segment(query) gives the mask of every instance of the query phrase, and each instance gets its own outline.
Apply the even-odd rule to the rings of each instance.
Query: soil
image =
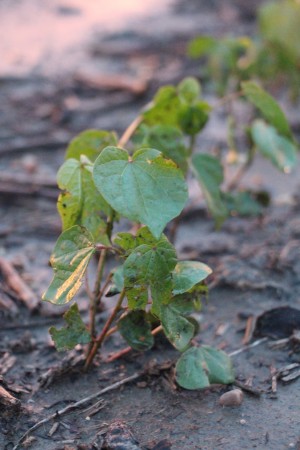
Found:
[[[201,391],[181,390],[173,381],[172,364],[179,355],[164,338],[158,337],[155,348],[143,354],[133,352],[113,362],[104,362],[109,355],[125,346],[120,336],[114,335],[104,344],[102,359],[98,357],[92,370],[83,374],[80,348],[68,353],[56,353],[48,333],[48,327],[61,325],[64,308],[40,303],[32,311],[2,277],[0,287],[0,384],[22,403],[12,408],[2,407],[0,422],[0,449],[10,450],[31,426],[59,410],[137,372],[146,372],[141,377],[103,395],[96,414],[86,410],[92,402],[41,426],[19,447],[35,450],[118,448],[176,450],[203,449],[300,449],[299,378],[274,384],[274,373],[283,367],[300,363],[298,336],[275,343],[269,338],[254,337],[255,346],[244,347],[245,326],[266,310],[284,306],[300,309],[300,225],[299,168],[291,175],[280,175],[266,162],[258,159],[242,183],[268,189],[273,201],[262,218],[230,218],[217,233],[204,208],[198,189],[190,179],[191,207],[178,228],[176,247],[180,258],[200,260],[214,268],[209,297],[197,317],[201,330],[195,342],[212,345],[231,353],[238,349],[244,350],[232,356],[237,380],[252,387],[257,395],[244,391],[244,402],[238,407],[220,407],[218,397],[232,387],[217,386]],[[129,28],[117,21],[114,29],[92,34],[86,42],[82,36],[73,54],[68,54],[70,65],[63,63],[55,72],[41,46],[38,59],[24,58],[21,72],[10,61],[1,64],[0,95],[2,110],[0,117],[0,257],[12,265],[33,294],[34,301],[40,298],[53,276],[48,260],[60,231],[60,222],[56,209],[57,192],[55,174],[64,157],[65,147],[71,138],[86,128],[116,129],[120,134],[149,100],[159,85],[180,80],[185,75],[199,75],[201,68],[186,57],[186,43],[193,35],[208,33],[218,36],[233,30],[238,34],[254,33],[255,8],[259,2],[217,2],[195,2],[168,2],[149,17],[139,16]],[[224,148],[226,144],[226,126],[222,114],[216,115],[198,142],[200,149]],[[64,18],[83,15],[79,2],[64,2],[56,0],[55,7]],[[283,93],[283,103],[296,132],[299,128],[298,108],[287,103]],[[123,438],[123,448],[106,444],[113,428]],[[81,292],[78,305],[86,318],[87,300]],[[13,6],[5,1],[1,7],[11,21]],[[81,67],[77,59],[79,52],[85,62]],[[98,327],[105,320],[105,312],[98,319]],[[106,308],[111,308],[113,299],[106,299]],[[15,2],[17,7],[31,3]],[[98,24],[93,16],[93,28]]]

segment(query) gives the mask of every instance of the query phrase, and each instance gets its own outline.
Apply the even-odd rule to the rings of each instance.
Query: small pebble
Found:
[[[241,419],[240,422],[241,425],[245,425],[246,424],[246,420],[245,419]]]
[[[234,389],[232,390],[227,392],[222,395],[219,400],[219,404],[222,406],[229,406],[227,407],[236,406],[240,406],[243,401],[243,392],[239,389]]]

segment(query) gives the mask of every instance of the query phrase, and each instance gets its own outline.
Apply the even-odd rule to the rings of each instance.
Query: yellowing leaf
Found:
[[[50,260],[51,265],[54,271],[54,277],[48,289],[43,296],[43,300],[59,305],[67,303],[72,299],[79,289],[82,283],[82,278],[85,272],[91,257],[95,250],[91,234],[85,228],[78,226],[74,226],[62,233],[57,242]]]

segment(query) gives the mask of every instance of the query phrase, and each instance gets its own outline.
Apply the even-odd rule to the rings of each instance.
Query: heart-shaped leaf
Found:
[[[67,326],[60,329],[54,327],[50,327],[49,331],[52,338],[58,351],[64,351],[73,349],[77,344],[88,344],[91,340],[91,336],[82,320],[78,309],[78,305],[75,303],[63,316],[67,324]]]
[[[267,124],[261,120],[255,120],[251,128],[251,132],[252,138],[258,149],[262,154],[264,156],[270,160],[277,168],[286,173],[289,173],[293,169],[297,162],[297,150],[294,144],[289,140],[283,136],[280,136],[275,128]]]
[[[173,284],[174,282],[173,294],[176,295],[181,294],[190,290],[193,286],[207,278],[213,271],[205,264],[197,261],[181,261],[177,263],[177,264],[173,272]]]
[[[60,305],[70,302],[82,284],[82,279],[92,255],[95,251],[92,235],[84,228],[76,225],[62,233],[57,241],[52,255],[50,261],[54,271],[54,277],[48,289],[43,296],[43,300]]]
[[[207,346],[202,346],[201,348],[193,347],[184,352],[177,362],[176,367],[176,379],[179,385],[186,389],[202,389],[208,387],[211,383],[224,384],[229,384],[234,382],[234,374],[230,358],[223,351]]]
[[[106,147],[95,161],[94,170],[94,179],[97,189],[114,210],[131,220],[140,222],[148,226],[151,232],[156,238],[160,236],[166,224],[181,212],[188,197],[187,188],[182,172],[172,161],[164,159],[160,151],[152,149],[140,149],[131,158],[125,150],[114,147]]]
[[[228,214],[227,208],[222,200],[221,195],[220,186],[223,181],[223,169],[218,159],[208,154],[195,154],[192,158],[192,167],[200,183],[209,210],[215,220],[217,228],[221,226]]]

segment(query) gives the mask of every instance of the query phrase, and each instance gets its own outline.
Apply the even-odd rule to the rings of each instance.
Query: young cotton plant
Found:
[[[194,153],[197,137],[208,121],[211,108],[202,98],[200,85],[195,78],[186,78],[176,86],[163,86],[152,101],[128,128],[118,142],[114,132],[89,130],[82,133],[71,142],[66,153],[66,160],[58,172],[58,184],[61,191],[57,205],[62,221],[63,231],[57,242],[50,261],[54,271],[54,277],[43,299],[61,305],[70,302],[78,291],[93,255],[99,253],[94,288],[91,292],[86,282],[90,302],[88,329],[83,322],[75,303],[65,314],[66,327],[59,330],[53,327],[49,330],[58,350],[69,350],[77,344],[88,344],[86,368],[90,366],[99,348],[112,333],[119,331],[132,349],[147,350],[153,345],[155,334],[163,332],[174,347],[182,353],[175,370],[178,384],[189,389],[205,387],[212,383],[230,383],[234,380],[231,364],[225,353],[206,346],[194,347],[191,342],[197,331],[197,324],[191,314],[197,310],[206,287],[202,284],[211,272],[209,267],[198,261],[178,261],[175,248],[163,232],[170,221],[178,221],[189,196],[185,179],[190,171],[198,180],[209,211],[218,228],[231,212],[250,214],[261,212],[260,206],[251,192],[224,190],[223,160],[208,153]],[[256,152],[260,152],[282,171],[289,172],[297,162],[297,148],[285,116],[277,102],[255,82],[247,81],[242,84],[240,95],[254,106],[262,118],[255,118],[248,126],[250,145],[244,170],[250,165]],[[96,315],[100,308],[104,296],[119,295],[101,332],[97,336]],[[123,217],[133,222],[136,233],[123,232],[113,235],[114,223]],[[105,269],[108,253],[115,257],[115,268],[109,272]]]
[[[90,366],[98,350],[110,335],[118,330],[130,347],[139,351],[150,349],[154,343],[154,336],[162,331],[174,347],[183,353],[177,364],[177,380],[180,385],[189,389],[206,387],[211,383],[231,383],[234,378],[230,360],[224,352],[208,347],[195,348],[191,345],[197,330],[197,322],[190,315],[199,308],[201,296],[205,290],[203,282],[212,271],[208,266],[198,261],[178,261],[175,249],[163,232],[167,224],[182,212],[188,197],[187,187],[182,170],[171,159],[167,159],[160,151],[153,148],[141,148],[131,152],[115,145],[116,138],[114,134],[100,131],[87,131],[71,142],[67,152],[67,158],[58,173],[58,183],[62,191],[58,200],[58,209],[62,219],[63,231],[56,244],[50,261],[54,271],[54,277],[42,299],[61,306],[71,301],[81,286],[93,254],[100,253],[93,292],[88,289],[90,300],[90,320],[87,328],[82,320],[76,302],[64,315],[67,326],[61,329],[51,328],[50,333],[58,350],[69,350],[79,343],[88,345],[86,368]],[[118,297],[106,322],[98,335],[96,331],[96,313],[107,289]],[[137,233],[123,232],[112,235],[114,222],[123,217],[133,221],[137,229]],[[107,275],[105,265],[109,252],[116,258],[116,267]]]

